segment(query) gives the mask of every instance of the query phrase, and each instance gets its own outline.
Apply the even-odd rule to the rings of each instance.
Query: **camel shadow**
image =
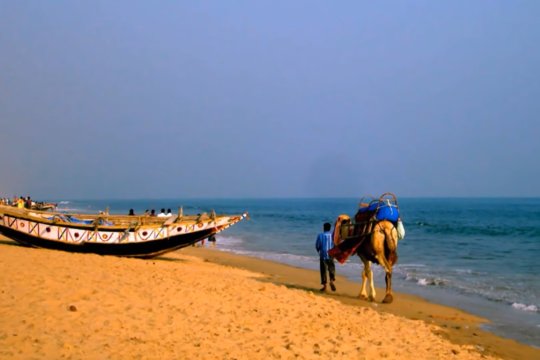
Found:
[[[316,288],[309,286],[289,283],[281,281],[276,281],[275,279],[267,278],[256,278],[257,281],[265,283],[269,283],[277,285],[286,287],[288,289],[292,289],[299,290],[307,292],[312,292],[312,293],[330,296],[337,296],[342,298],[359,299],[353,296],[340,293],[330,292],[321,292],[317,286]]]

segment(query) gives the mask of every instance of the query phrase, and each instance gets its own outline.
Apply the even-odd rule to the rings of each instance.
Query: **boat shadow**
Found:
[[[25,245],[12,240],[4,239],[0,239],[0,245],[5,245],[19,247],[29,248],[32,246]]]
[[[178,263],[184,263],[188,262],[184,259],[167,256],[159,256],[157,257],[144,259],[142,260],[153,261],[160,261]],[[20,243],[13,240],[5,239],[0,239],[0,246],[4,245],[18,247],[29,248],[38,249],[34,247],[29,245],[25,245]],[[116,256],[114,255],[106,255],[109,256]],[[123,256],[118,256],[121,257]]]
[[[187,260],[179,258],[167,256],[159,256],[146,260],[159,261],[176,263],[186,263],[187,261]]]

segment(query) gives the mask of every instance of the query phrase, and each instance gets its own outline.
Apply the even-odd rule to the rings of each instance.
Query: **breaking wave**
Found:
[[[538,307],[535,305],[528,305],[520,303],[512,303],[511,307],[512,306],[515,309],[523,311],[530,312],[538,313],[539,311]]]

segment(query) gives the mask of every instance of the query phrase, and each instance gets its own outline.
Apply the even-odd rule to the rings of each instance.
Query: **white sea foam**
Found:
[[[265,252],[254,251],[249,253],[257,257],[282,263],[293,265],[303,265],[313,263],[313,257],[283,253],[279,253]]]
[[[221,244],[225,245],[228,247],[233,247],[242,243],[243,243],[243,240],[241,238],[237,237],[229,236],[217,235],[215,240]]]
[[[312,262],[313,262],[313,257],[305,256],[301,255],[297,255],[285,253],[275,253],[271,254],[269,253],[265,253],[265,257],[273,258],[274,259],[280,262],[283,262],[295,264],[299,262],[301,263]]]
[[[419,278],[417,282],[418,285],[425,286],[441,286],[445,284],[445,281],[442,279],[433,278],[431,279],[423,278]]]
[[[514,303],[513,302],[512,307],[518,310],[530,312],[538,312],[538,307],[534,305],[529,305],[518,303]]]
[[[410,263],[406,264],[399,264],[395,266],[403,269],[416,268],[423,268],[427,267],[427,265],[418,263]]]
[[[57,209],[55,210],[62,212],[80,213],[83,213],[88,212],[84,210],[79,208],[75,208],[61,207],[57,207]]]

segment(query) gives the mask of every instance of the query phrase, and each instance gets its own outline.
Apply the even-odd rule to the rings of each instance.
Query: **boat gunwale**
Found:
[[[37,222],[44,224],[58,226],[63,226],[75,229],[108,231],[117,232],[133,231],[143,229],[153,229],[178,226],[181,225],[194,225],[209,222],[216,222],[221,218],[229,218],[228,223],[235,223],[236,219],[240,220],[246,215],[216,215],[213,218],[205,213],[198,215],[185,215],[181,217],[177,215],[172,216],[177,218],[172,222],[168,224],[165,222],[170,221],[171,217],[163,217],[139,215],[99,214],[66,213],[60,212],[42,211],[31,209],[20,209],[4,205],[0,205],[0,216],[7,215],[19,219]],[[112,221],[113,225],[103,224],[85,224],[62,221],[61,216],[68,216],[90,220],[95,220]],[[125,224],[121,224],[113,223],[116,221],[125,221]],[[53,219],[49,219],[43,216],[51,217]],[[58,219],[54,218],[58,215]]]

